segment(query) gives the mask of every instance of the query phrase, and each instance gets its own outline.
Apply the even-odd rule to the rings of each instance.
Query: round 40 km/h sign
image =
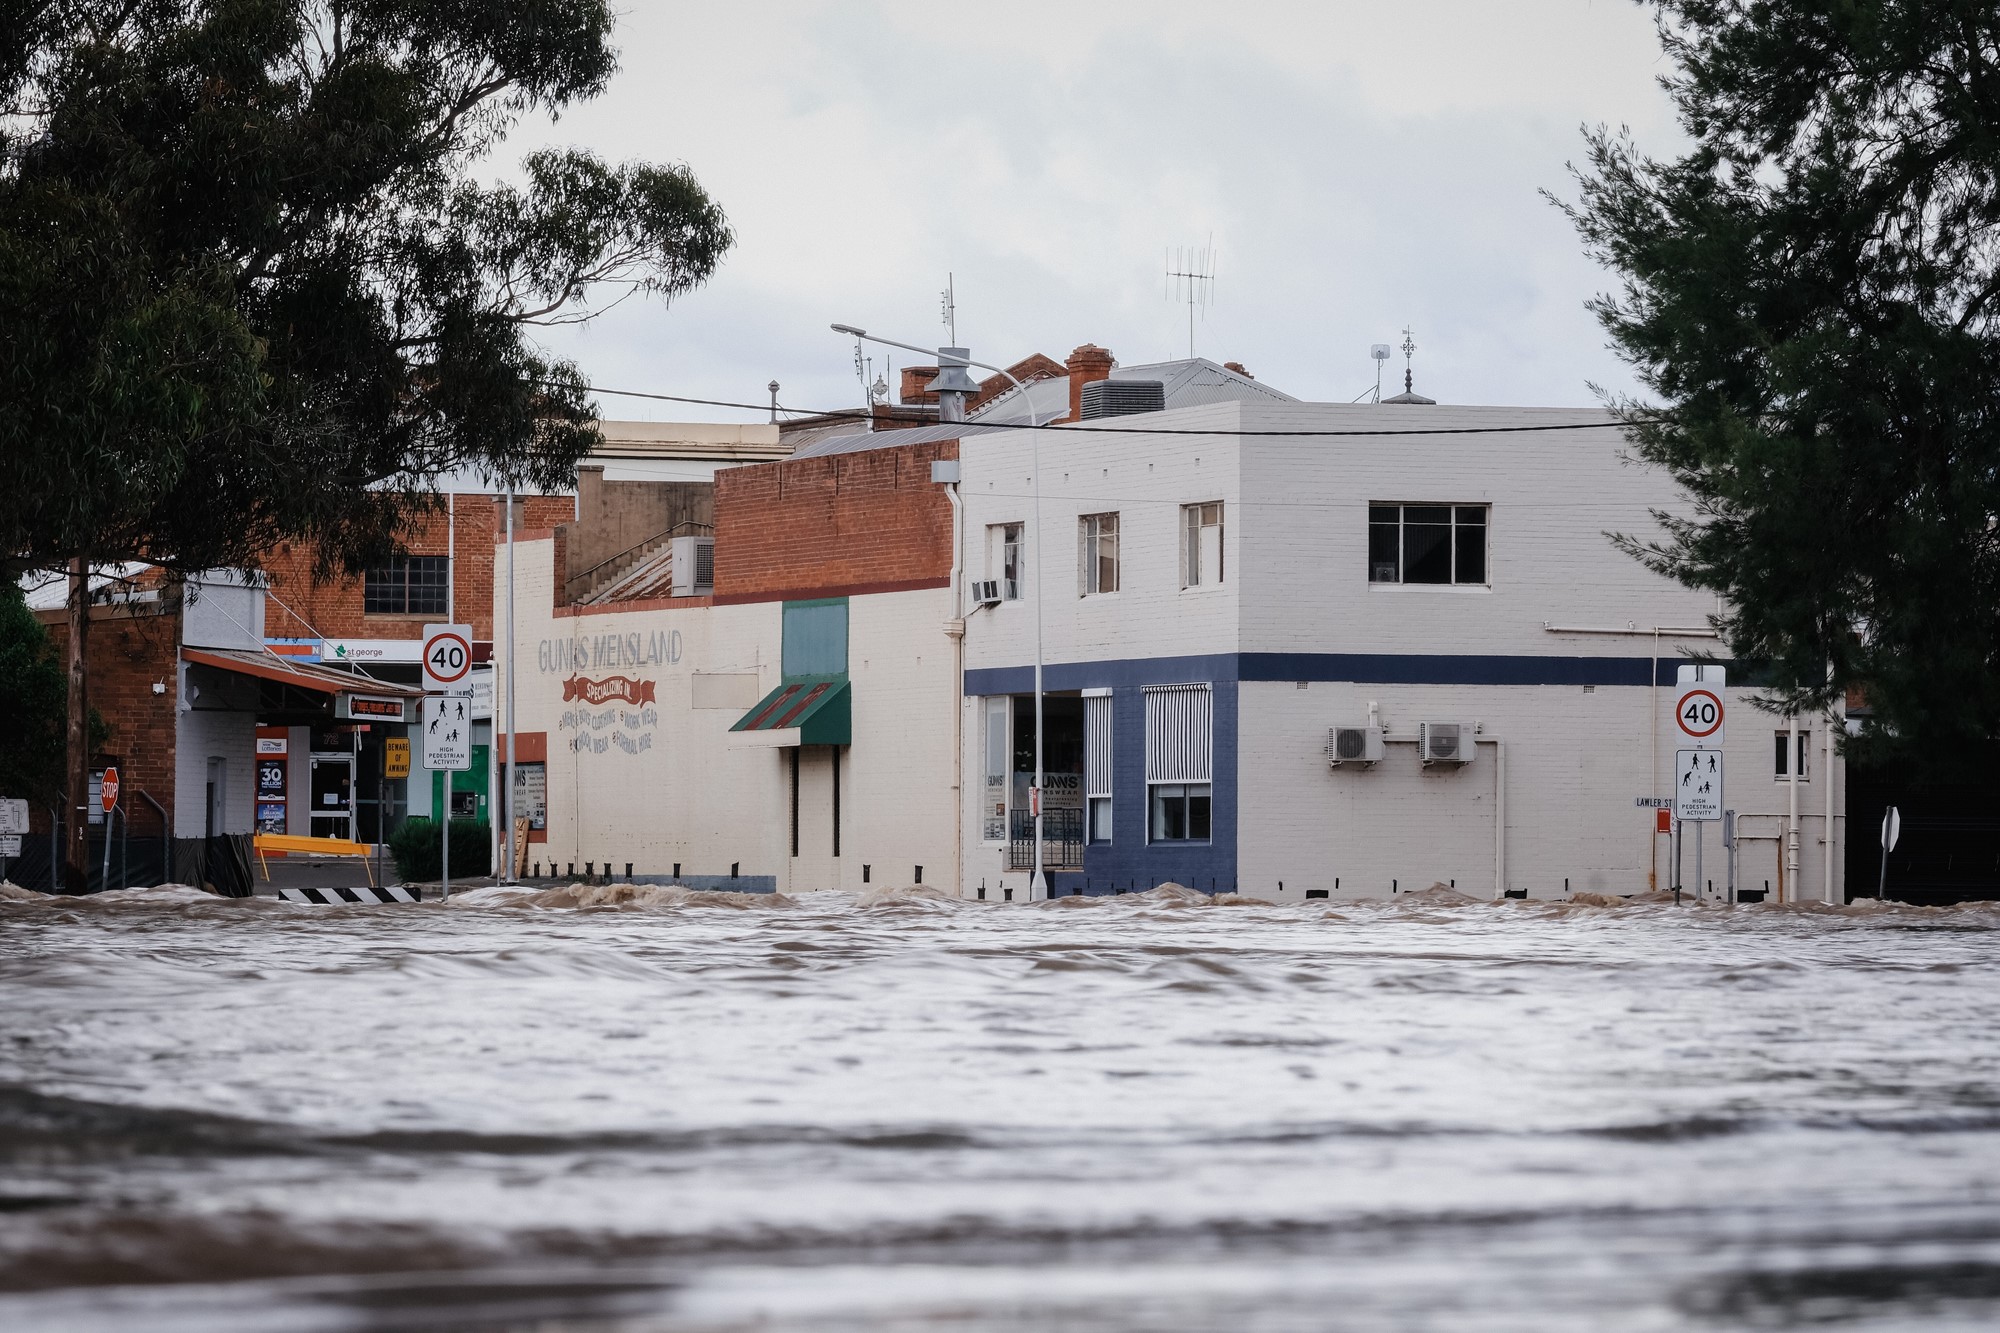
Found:
[[[422,658],[426,691],[459,694],[471,694],[470,670],[472,665],[472,631],[470,625],[454,624],[429,624],[424,627]]]
[[[1704,686],[1682,689],[1675,707],[1675,722],[1680,733],[1689,740],[1710,744],[1721,744],[1725,715],[1724,703],[1717,692]]]

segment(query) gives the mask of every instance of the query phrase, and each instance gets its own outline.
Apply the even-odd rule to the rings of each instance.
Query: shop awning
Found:
[[[352,673],[281,658],[273,653],[234,649],[182,647],[181,656],[188,663],[226,671],[321,695],[334,696],[334,712],[344,720],[407,721],[409,701],[422,697],[422,690],[405,685],[358,676]]]
[[[778,747],[851,744],[851,703],[849,683],[845,675],[793,678],[766,695],[731,728],[734,744]]]

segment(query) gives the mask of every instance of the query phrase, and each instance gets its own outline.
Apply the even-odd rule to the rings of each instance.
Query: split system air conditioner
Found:
[[[1330,766],[1336,768],[1346,765],[1373,765],[1383,758],[1383,740],[1381,728],[1375,725],[1335,726],[1329,730],[1326,751]]]
[[[671,538],[670,566],[673,596],[707,595],[713,591],[714,577],[714,541],[713,537],[678,536]]]
[[[1002,600],[999,580],[976,580],[970,582],[970,594],[973,605],[984,606],[996,605]]]
[[[1476,752],[1474,739],[1477,729],[1476,724],[1460,723],[1426,722],[1419,726],[1419,751],[1422,764],[1428,766],[1439,764],[1461,765],[1472,762]]]

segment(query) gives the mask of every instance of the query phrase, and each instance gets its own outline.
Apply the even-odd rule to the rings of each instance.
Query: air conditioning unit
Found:
[[[1428,722],[1419,725],[1419,751],[1422,764],[1426,766],[1438,764],[1462,765],[1473,761],[1476,749],[1474,739],[1477,729],[1476,724]]]
[[[1380,761],[1383,755],[1383,741],[1381,727],[1374,725],[1336,726],[1329,730],[1326,753],[1331,767],[1337,768],[1346,765],[1371,766]]]
[[[671,539],[671,567],[672,591],[674,596],[708,595],[714,589],[714,541],[712,537],[678,536]]]
[[[970,593],[973,604],[977,606],[989,606],[998,604],[1002,599],[1000,582],[996,580],[975,580],[970,583]]]

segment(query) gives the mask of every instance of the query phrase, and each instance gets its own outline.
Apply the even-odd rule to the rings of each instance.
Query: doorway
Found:
[[[352,840],[354,836],[355,759],[351,752],[343,754],[314,753],[310,757],[309,787],[311,836]]]

